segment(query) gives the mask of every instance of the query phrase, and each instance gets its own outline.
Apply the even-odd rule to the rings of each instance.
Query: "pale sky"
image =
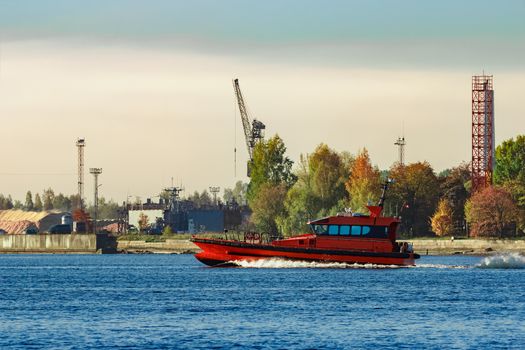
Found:
[[[245,180],[247,154],[231,81],[238,78],[252,115],[267,124],[267,136],[279,133],[288,148],[288,155],[296,162],[301,153],[310,153],[322,141],[337,150],[355,152],[366,146],[374,163],[384,170],[396,160],[397,151],[393,143],[405,130],[407,162],[428,160],[437,172],[470,159],[471,75],[484,72],[495,76],[496,143],[525,132],[525,119],[522,106],[525,66],[525,1],[300,1],[88,1],[0,1],[0,192],[22,200],[26,191],[40,192],[47,187],[66,194],[76,193],[76,138],[86,138],[86,198],[91,201],[93,186],[88,167],[102,167],[100,195],[123,202],[127,196],[155,197],[163,187],[182,183],[187,194],[213,186],[232,187],[237,180]],[[237,177],[234,172],[233,148],[237,147]]]

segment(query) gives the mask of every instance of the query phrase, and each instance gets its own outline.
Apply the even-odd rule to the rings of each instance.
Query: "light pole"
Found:
[[[220,191],[220,187],[216,186],[210,186],[209,189],[213,196],[214,205],[218,205],[217,200],[217,195]]]
[[[97,231],[97,227],[98,211],[98,189],[99,185],[98,184],[98,177],[102,172],[102,168],[90,168],[90,173],[94,175],[94,210],[95,208],[94,217],[94,232],[96,235]]]

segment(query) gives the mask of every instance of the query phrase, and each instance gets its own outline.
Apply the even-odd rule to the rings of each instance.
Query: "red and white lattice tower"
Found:
[[[495,158],[494,157],[495,134],[494,115],[494,100],[493,79],[493,75],[480,75],[472,77],[472,172],[472,188],[473,192],[480,190],[491,184]]]

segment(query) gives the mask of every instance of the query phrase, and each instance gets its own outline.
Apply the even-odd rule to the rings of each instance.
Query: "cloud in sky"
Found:
[[[484,69],[495,75],[497,126],[497,142],[513,136],[525,127],[520,111],[520,87],[525,79],[524,58],[524,24],[517,18],[524,13],[523,2],[507,2],[495,9],[487,2],[454,5],[450,2],[428,5],[407,1],[396,7],[389,1],[353,2],[285,2],[228,2],[228,7],[209,1],[184,2],[94,1],[80,5],[67,1],[45,1],[28,4],[0,0],[0,33],[0,117],[5,121],[0,148],[6,151],[0,176],[0,191],[22,199],[26,190],[40,191],[47,186],[66,193],[76,192],[76,137],[87,137],[86,165],[104,168],[102,194],[123,201],[127,195],[152,196],[172,181],[183,182],[188,192],[213,185],[232,186],[234,182],[233,148],[236,138],[238,178],[245,174],[246,153],[239,117],[236,111],[231,79],[238,76],[252,112],[267,124],[269,134],[279,133],[287,144],[290,156],[297,161],[300,153],[311,152],[321,141],[338,150],[356,151],[365,145],[380,168],[388,168],[397,155],[393,143],[400,134],[404,121],[408,161],[428,160],[438,171],[470,158],[470,76]],[[490,51],[479,45],[485,36],[490,44]],[[91,179],[87,176],[86,193],[90,193]],[[491,18],[492,28],[482,25]]]

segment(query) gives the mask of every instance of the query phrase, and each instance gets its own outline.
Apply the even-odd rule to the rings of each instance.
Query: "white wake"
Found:
[[[521,255],[518,253],[512,253],[510,254],[498,255],[494,256],[486,257],[482,260],[480,264],[476,265],[476,267],[486,269],[525,269],[525,256]]]
[[[421,268],[440,269],[466,269],[471,267],[473,266],[461,265],[456,265],[436,264],[417,264],[417,261],[415,266],[410,266],[410,268]]]
[[[286,268],[319,268],[342,269],[350,268],[367,269],[399,268],[402,266],[392,265],[362,264],[352,264],[348,263],[328,262],[305,261],[293,260],[289,260],[274,258],[269,259],[262,259],[250,261],[241,260],[230,262],[240,267],[247,268],[285,269]]]

